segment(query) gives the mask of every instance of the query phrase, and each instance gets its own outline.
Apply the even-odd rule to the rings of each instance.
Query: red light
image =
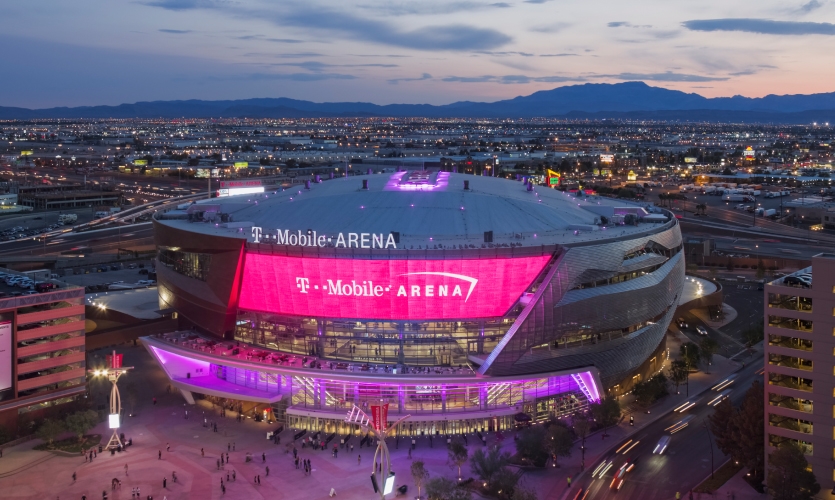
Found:
[[[458,319],[502,316],[510,309],[547,263],[551,256],[497,259],[447,260],[369,260],[286,257],[251,253],[246,255],[239,305],[242,309],[301,316],[391,320],[405,320]]]

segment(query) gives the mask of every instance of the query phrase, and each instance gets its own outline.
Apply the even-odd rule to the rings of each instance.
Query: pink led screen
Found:
[[[550,256],[498,259],[458,260],[371,260],[303,258],[257,254],[246,254],[239,304],[241,309],[302,316],[390,320],[428,320],[459,319],[502,316],[509,310],[548,262]]]

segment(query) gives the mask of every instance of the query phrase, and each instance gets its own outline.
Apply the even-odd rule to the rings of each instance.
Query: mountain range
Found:
[[[709,98],[696,94],[650,86],[642,82],[627,82],[615,84],[586,84],[566,86],[490,103],[461,101],[445,105],[411,104],[380,105],[363,102],[326,102],[322,103],[284,98],[260,98],[236,100],[184,100],[141,102],[111,106],[60,107],[39,109],[0,106],[0,120],[60,118],[64,119],[143,118],[244,118],[387,117],[527,118],[538,117],[577,119],[631,119],[704,122],[804,124],[815,122],[835,122],[835,92],[804,95],[769,95],[757,98],[740,96]]]

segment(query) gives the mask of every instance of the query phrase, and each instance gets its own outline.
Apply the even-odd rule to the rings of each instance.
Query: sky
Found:
[[[385,0],[3,0],[0,4],[3,29],[0,33],[0,105],[34,108],[128,103],[155,100],[285,97],[321,102],[348,101],[445,104],[457,101],[496,101],[565,85],[632,81],[714,97],[735,95],[804,94],[835,91],[835,0],[675,0],[581,0],[425,0],[413,1]]]

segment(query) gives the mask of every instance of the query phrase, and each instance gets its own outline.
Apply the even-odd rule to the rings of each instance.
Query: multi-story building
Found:
[[[835,387],[833,372],[835,368],[835,253],[823,253],[812,257],[812,266],[766,284],[764,321],[766,342],[765,351],[765,428],[766,456],[784,442],[795,442],[803,447],[813,471],[823,490],[829,490],[830,481],[835,482]]]
[[[421,432],[434,433],[476,428],[492,430],[511,428],[519,411],[539,420],[572,412],[607,393],[622,394],[643,377],[659,370],[665,354],[664,335],[682,295],[684,262],[679,222],[668,212],[622,201],[574,194],[498,178],[420,169],[313,183],[281,191],[217,198],[158,215],[154,222],[157,247],[160,307],[178,311],[181,333],[141,339],[189,403],[197,394],[232,399],[270,410],[294,428],[345,432],[344,413],[354,404],[391,403],[393,416],[409,413]]]
[[[6,429],[16,429],[19,421],[19,415],[30,412],[33,419],[39,418],[51,407],[73,401],[85,392],[86,385],[84,288],[59,283],[59,288],[47,292],[0,299],[0,425]],[[1,268],[5,274],[12,272]]]

